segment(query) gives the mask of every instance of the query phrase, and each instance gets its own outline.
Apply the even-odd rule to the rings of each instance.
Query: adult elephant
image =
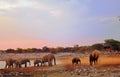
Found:
[[[79,57],[75,57],[72,59],[72,63],[73,65],[76,64],[80,63],[81,65],[81,59],[80,61]]]
[[[96,50],[95,50],[89,55],[89,59],[90,65],[93,65],[93,63],[96,64],[98,64],[98,60],[100,55],[100,51]]]
[[[38,67],[40,62],[42,67],[42,59],[36,59],[34,62],[34,66],[36,66],[37,65]]]
[[[9,58],[11,59],[7,59],[6,62],[5,68],[13,68],[14,64],[16,61],[16,60]]]
[[[48,54],[42,57],[42,64],[45,64],[43,63],[48,62],[48,65],[51,66],[52,66],[52,62],[54,59],[54,65],[56,65],[56,59],[54,55],[50,53],[51,54]]]
[[[27,63],[29,63],[30,66],[30,60],[28,59],[23,59],[21,60],[17,60],[16,63],[16,67],[21,68],[24,63],[25,67],[27,67]]]

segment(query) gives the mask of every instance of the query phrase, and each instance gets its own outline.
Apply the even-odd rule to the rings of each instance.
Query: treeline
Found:
[[[103,51],[107,49],[114,51],[120,51],[120,41],[112,39],[107,39],[107,41],[106,39],[104,43],[97,43],[90,46],[83,46],[75,45],[72,47],[62,47],[50,48],[46,46],[44,46],[44,47],[40,49],[36,48],[30,48],[24,49],[20,48],[14,49],[0,50],[0,52],[11,53],[32,53],[47,52],[57,53],[60,52],[77,52],[84,53],[88,53],[96,49],[99,50]]]

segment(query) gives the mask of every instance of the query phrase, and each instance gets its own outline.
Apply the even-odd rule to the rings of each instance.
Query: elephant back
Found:
[[[44,56],[43,55],[42,60],[47,61],[52,59],[55,58],[53,54],[48,54]]]
[[[34,64],[42,62],[42,61],[41,57],[40,59],[36,59],[34,60]]]
[[[78,58],[80,57],[74,57],[72,60],[73,65],[75,63],[81,62],[82,61]]]
[[[96,50],[95,50],[92,52],[92,56],[97,57],[101,56],[100,55],[100,51]]]
[[[48,62],[49,66],[52,66],[52,62],[54,59],[54,65],[56,65],[56,60],[54,55],[52,54],[48,54],[42,57],[42,63],[47,62]]]

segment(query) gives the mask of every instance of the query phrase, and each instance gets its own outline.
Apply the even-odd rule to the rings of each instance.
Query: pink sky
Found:
[[[19,48],[41,48],[45,46],[52,47],[60,47],[58,46],[63,47],[69,47],[69,46],[73,47],[75,45],[79,45],[77,44],[84,45],[89,45],[87,44],[92,45],[92,44],[97,42],[100,40],[96,39],[86,39],[82,40],[74,40],[68,41],[56,42],[52,42],[51,40],[51,42],[43,40],[0,40],[0,49],[4,49],[2,50],[10,48],[16,49]]]
[[[105,39],[113,39],[120,40],[120,21],[118,20],[118,16],[120,16],[120,0],[109,0],[109,2],[106,0],[50,0],[0,0],[0,50],[2,49],[15,48],[13,49],[20,48],[40,48],[44,46],[53,47],[61,46],[64,47],[69,46],[73,46],[77,44],[80,46],[83,45],[92,45],[92,44],[104,42]]]

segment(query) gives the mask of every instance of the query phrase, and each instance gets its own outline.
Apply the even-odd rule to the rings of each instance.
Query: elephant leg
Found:
[[[49,66],[51,66],[51,63],[49,63]]]
[[[50,62],[51,64],[51,66],[53,66],[52,61]]]
[[[48,66],[50,66],[50,61],[48,61]]]
[[[90,56],[90,65],[92,66],[94,61],[92,56],[92,58],[91,58]]]
[[[51,61],[50,66],[52,66],[52,62]]]
[[[10,66],[12,65],[8,65],[8,68],[12,67]]]
[[[96,60],[96,64],[98,64],[98,57]]]
[[[9,67],[10,68],[12,68],[11,64]]]
[[[90,65],[92,66],[92,61],[90,61]]]
[[[27,63],[25,63],[25,67],[27,67]]]
[[[14,64],[16,65],[16,68],[20,68],[20,64],[18,63]]]
[[[16,63],[15,67],[18,68],[18,65]]]
[[[41,62],[41,66],[42,68],[42,64]]]
[[[36,65],[39,66],[39,63]]]
[[[78,64],[78,61],[75,63]]]
[[[98,64],[98,61],[96,59],[95,64]]]
[[[13,64],[11,66],[13,69]]]
[[[92,65],[91,61],[90,64],[91,65]]]
[[[93,59],[94,65],[96,64],[96,59]]]
[[[96,64],[96,60],[94,60],[94,66]]]
[[[49,66],[52,66],[52,61],[49,61]]]
[[[23,64],[19,64],[19,68],[21,68],[21,65]]]

